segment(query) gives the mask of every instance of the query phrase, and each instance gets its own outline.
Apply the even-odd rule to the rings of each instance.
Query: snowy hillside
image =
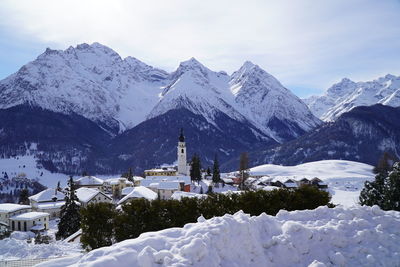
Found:
[[[400,224],[400,213],[392,211],[386,213],[376,206],[372,207],[343,208],[339,207],[334,208],[320,207],[314,210],[298,211],[289,212],[281,210],[275,217],[264,214],[252,217],[241,212],[231,215],[227,215],[206,220],[200,216],[197,223],[188,224],[181,228],[172,228],[161,231],[142,234],[138,238],[124,241],[111,246],[94,250],[83,256],[58,260],[40,264],[39,266],[105,266],[109,267],[114,266],[122,267],[129,266],[221,266],[225,267],[240,266],[320,266],[398,266],[400,255],[400,229],[392,226]]]
[[[30,155],[26,156],[21,156],[10,158],[0,159],[0,168],[1,178],[6,172],[9,177],[19,176],[17,175],[23,175],[32,180],[36,180],[43,185],[47,187],[55,187],[60,180],[61,185],[65,186],[68,179],[68,175],[57,173],[52,173],[37,164],[36,159]]]
[[[250,172],[254,175],[265,175],[284,180],[292,178],[296,179],[306,178],[311,179],[315,177],[319,178],[328,184],[329,191],[332,196],[331,202],[335,204],[340,204],[346,206],[356,205],[358,202],[358,198],[365,181],[369,180],[373,180],[375,176],[372,172],[373,166],[366,164],[352,161],[340,160],[323,160],[321,161],[311,162],[294,166],[284,166],[269,164],[258,166],[250,169]]]
[[[390,74],[372,81],[364,82],[354,82],[346,78],[329,88],[325,94],[321,96],[313,96],[305,100],[314,115],[326,121],[331,121],[335,119],[340,115],[352,109],[357,106],[367,106],[377,104],[381,104],[396,107],[400,106],[400,76],[395,76]]]

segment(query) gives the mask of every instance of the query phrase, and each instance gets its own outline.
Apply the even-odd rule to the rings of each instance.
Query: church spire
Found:
[[[185,142],[185,139],[183,133],[183,128],[181,128],[179,139],[180,142]]]

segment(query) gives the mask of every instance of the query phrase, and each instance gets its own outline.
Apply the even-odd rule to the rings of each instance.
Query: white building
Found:
[[[103,192],[110,193],[108,194],[116,195],[121,194],[122,190],[126,187],[130,187],[134,185],[134,183],[130,181],[128,181],[128,179],[123,177],[119,177],[117,178],[112,178],[104,180],[104,182],[102,188]]]
[[[75,180],[76,185],[78,188],[82,187],[95,188],[99,190],[101,190],[104,182],[103,180],[98,178],[94,176],[85,176]]]
[[[10,219],[12,217],[23,213],[30,212],[31,210],[31,206],[27,205],[23,205],[11,203],[4,203],[0,204],[0,222],[2,222],[8,226],[10,228],[11,228]]]
[[[14,231],[38,231],[45,230],[49,229],[49,214],[44,212],[26,212],[28,213],[24,213],[11,217],[10,220],[11,230]]]
[[[40,212],[46,212],[50,214],[50,218],[53,218],[61,216],[60,215],[61,208],[65,203],[64,198],[65,200],[65,195],[61,192],[55,189],[49,188],[48,188],[30,197],[29,196],[30,203],[32,210]]]
[[[179,137],[179,140],[177,148],[177,158],[178,164],[177,171],[177,175],[189,176],[190,174],[190,166],[191,165],[187,164],[187,158],[186,149],[185,138],[183,134],[183,129],[181,129],[181,133]]]
[[[99,203],[103,202],[104,203],[112,203],[112,198],[100,191],[94,188],[89,188],[83,187],[76,190],[76,195],[78,199],[81,204],[81,207],[86,207],[90,204]]]
[[[154,200],[158,198],[158,197],[157,193],[156,193],[150,189],[143,186],[137,186],[139,187],[134,187],[134,189],[127,195],[120,200],[117,204],[120,205],[125,203],[129,201],[130,200],[138,198],[144,198],[148,200]]]

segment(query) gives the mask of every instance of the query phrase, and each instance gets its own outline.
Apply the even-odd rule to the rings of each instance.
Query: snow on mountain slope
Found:
[[[380,103],[381,104],[395,107],[400,106],[400,76],[395,76],[389,74],[385,76],[372,81],[364,82],[354,82],[346,78],[329,88],[323,96],[318,97],[314,96],[306,100],[307,103],[314,115],[326,121],[331,121],[335,119],[340,115],[352,109],[357,106],[367,106]]]
[[[293,166],[285,166],[269,164],[262,165],[251,168],[250,172],[255,175],[267,175],[285,181],[291,178],[297,179],[306,178],[311,179],[315,177],[319,178],[328,184],[329,191],[332,196],[332,203],[347,206],[357,205],[359,195],[364,185],[364,182],[368,180],[373,180],[375,175],[372,173],[373,166],[366,164],[352,161],[342,160],[323,160],[321,161],[311,162]]]
[[[155,103],[168,75],[166,72],[151,67],[133,58],[129,57],[123,60],[118,54],[109,48],[97,43],[91,45],[85,44],[79,45],[75,48],[71,47],[63,51],[48,49],[35,60],[22,67],[19,71],[0,82],[0,108],[6,108],[24,103],[29,103],[50,110],[67,114],[73,112],[81,115],[94,121],[103,123],[114,128],[121,130],[132,127],[142,121]]]
[[[216,126],[215,119],[216,113],[220,112],[224,113],[233,119],[243,122],[247,119],[235,109],[232,105],[234,101],[234,97],[229,91],[228,85],[229,77],[226,73],[222,72],[217,73],[210,70],[204,66],[194,58],[191,59],[181,63],[176,71],[171,74],[172,83],[165,87],[160,100],[150,113],[148,119],[161,115],[172,109],[185,108],[196,114],[201,115],[210,123]]]
[[[275,217],[264,214],[252,217],[241,212],[231,215],[226,215],[206,220],[201,216],[196,223],[187,224],[182,228],[172,228],[156,232],[144,233],[137,238],[123,241],[112,246],[93,250],[85,255],[72,258],[56,260],[43,263],[37,266],[77,266],[107,267],[116,266],[120,267],[131,266],[220,266],[224,267],[239,266],[314,266],[398,266],[400,255],[400,229],[392,226],[400,225],[400,213],[393,211],[383,211],[377,206],[371,207],[336,208],[320,207],[314,210],[296,211],[289,212],[281,210]]]
[[[294,138],[314,128],[320,124],[320,121],[311,113],[306,104],[287,89],[274,77],[263,70],[259,66],[247,61],[240,69],[232,74],[230,81],[231,92],[235,95],[235,103],[238,109],[245,117],[250,119],[255,125],[270,135],[279,142],[286,140],[282,135],[282,128],[286,128]],[[276,121],[280,121],[281,127],[273,127]]]

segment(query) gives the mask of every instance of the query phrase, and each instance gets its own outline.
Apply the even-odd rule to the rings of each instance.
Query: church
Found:
[[[180,134],[178,139],[177,152],[177,165],[175,166],[168,166],[146,170],[144,172],[146,177],[151,176],[190,176],[190,164],[188,164],[187,159],[187,151],[183,129],[181,128]]]

